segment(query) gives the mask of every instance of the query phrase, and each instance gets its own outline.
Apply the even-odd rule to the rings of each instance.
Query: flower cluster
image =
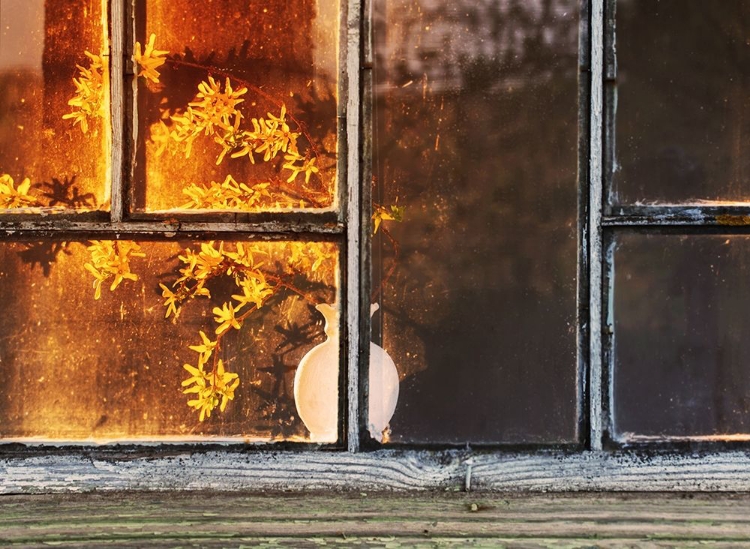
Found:
[[[199,92],[190,103],[185,111],[172,116],[173,127],[169,135],[176,143],[185,143],[185,156],[189,159],[194,140],[200,135],[214,135],[219,130],[226,132],[234,127],[230,121],[233,117],[238,126],[241,115],[237,109],[237,105],[245,100],[240,97],[246,93],[248,88],[233,89],[229,78],[226,79],[223,91],[220,83],[210,76],[207,81],[203,81],[198,85]]]
[[[106,110],[105,105],[106,76],[107,74],[105,57],[85,51],[85,55],[89,58],[89,67],[78,65],[79,77],[72,79],[76,89],[75,95],[68,101],[68,105],[73,107],[73,111],[64,115],[62,119],[73,119],[73,125],[80,125],[82,132],[87,134],[89,127],[89,119],[94,118],[105,117]],[[156,50],[154,47],[155,35],[152,33],[144,52],[140,43],[136,41],[134,59],[140,69],[138,76],[142,76],[152,82],[158,83],[160,74],[156,69],[165,63],[167,51]]]
[[[91,263],[87,263],[83,266],[94,276],[95,300],[101,299],[101,284],[113,277],[110,287],[110,291],[114,291],[124,279],[138,281],[138,276],[131,271],[130,260],[135,257],[146,257],[137,243],[130,241],[93,241],[88,248],[91,254]]]
[[[211,136],[221,148],[216,160],[217,166],[228,156],[233,159],[247,157],[251,163],[256,164],[256,156],[264,162],[271,162],[283,154],[281,169],[291,172],[286,181],[291,184],[302,173],[307,185],[313,174],[319,173],[316,157],[299,152],[298,141],[302,133],[292,130],[287,119],[286,106],[282,104],[278,115],[268,112],[266,117],[250,118],[252,129],[242,127],[244,116],[238,108],[248,90],[245,86],[234,90],[230,79],[226,78],[223,85],[210,76],[198,85],[198,93],[185,109],[170,116],[165,112],[165,119],[171,120],[171,128],[162,119],[152,126],[151,139],[157,146],[156,155],[164,154],[170,141],[183,146],[186,158],[190,157],[194,141],[201,135]],[[231,208],[252,209],[247,204]],[[283,193],[274,193],[283,198]],[[210,208],[218,207],[211,203]]]
[[[210,292],[206,285],[208,281],[219,276],[230,276],[242,293],[232,296],[233,300],[213,308],[214,319],[217,325],[215,332],[216,339],[212,340],[201,330],[202,344],[189,348],[199,353],[198,366],[184,365],[193,376],[183,382],[183,386],[191,386],[183,392],[198,394],[188,405],[200,411],[201,422],[218,405],[223,412],[228,400],[232,399],[239,382],[238,374],[226,372],[223,362],[215,356],[212,371],[206,372],[204,367],[220,344],[222,337],[231,329],[239,330],[247,316],[259,309],[282,287],[280,283],[270,285],[261,269],[262,263],[256,262],[255,256],[262,253],[259,249],[236,243],[234,251],[227,249],[222,241],[217,247],[214,242],[202,243],[200,251],[196,252],[188,248],[178,257],[183,266],[179,270],[180,275],[170,288],[162,284],[162,292],[167,310],[166,316],[177,315],[182,304],[188,299],[200,296],[210,297]]]
[[[290,198],[283,197],[280,192],[274,195],[269,191],[270,183],[266,182],[250,185],[237,181],[229,174],[222,183],[212,182],[207,186],[198,185],[194,183],[183,189],[183,193],[187,195],[190,201],[181,207],[187,209],[227,209],[243,211],[256,211],[261,208],[282,207],[294,205],[294,201]]]
[[[73,119],[73,125],[79,124],[83,133],[88,133],[88,118],[104,117],[105,113],[104,101],[105,91],[104,75],[105,71],[105,62],[103,57],[84,51],[85,55],[90,59],[89,68],[78,65],[79,77],[72,80],[76,88],[75,96],[67,102],[73,108],[73,112],[63,115],[62,119]]]
[[[198,366],[184,366],[193,375],[184,383],[191,386],[190,391],[200,395],[190,405],[201,411],[201,416],[207,416],[221,402],[222,410],[230,396],[222,396],[223,387],[233,396],[236,374],[227,374],[217,354],[223,338],[234,330],[240,330],[249,316],[266,307],[270,299],[284,290],[303,295],[290,281],[303,272],[310,281],[322,280],[335,269],[335,248],[328,243],[304,242],[286,243],[281,256],[270,254],[255,244],[212,242],[202,243],[199,250],[185,249],[178,257],[180,262],[179,275],[171,286],[161,285],[167,317],[177,317],[182,306],[189,300],[199,297],[212,297],[207,284],[218,277],[229,277],[238,290],[227,300],[212,308],[215,325],[213,339],[200,331],[201,344],[189,348],[199,353]],[[281,263],[285,272],[281,275],[277,269]],[[205,367],[212,357],[211,369]]]
[[[159,83],[160,74],[157,69],[167,61],[165,57],[169,52],[155,49],[155,42],[156,36],[152,33],[144,51],[142,53],[142,45],[138,42],[135,43],[135,50],[133,58],[141,70],[137,76],[141,76],[154,83]]]
[[[317,273],[329,272],[335,270],[336,254],[331,247],[323,243],[315,242],[291,242],[286,245],[289,256],[287,262],[290,269],[304,274],[313,280],[317,280]]]
[[[197,297],[211,297],[210,289],[205,285],[211,280],[220,276],[230,276],[237,287],[243,291],[243,296],[232,296],[237,299],[237,306],[225,303],[221,309],[215,308],[214,313],[217,317],[216,321],[221,327],[225,325],[235,327],[235,313],[252,300],[256,308],[260,308],[266,299],[274,293],[275,289],[266,280],[266,275],[261,268],[263,264],[256,261],[255,256],[263,253],[260,249],[237,242],[234,252],[227,248],[223,241],[216,246],[214,241],[202,243],[199,252],[186,248],[178,258],[182,265],[179,271],[180,276],[174,282],[171,289],[163,284],[160,285],[167,309],[166,316],[177,315],[181,304],[187,300]],[[217,333],[223,333],[227,328],[217,329]],[[217,309],[224,312],[217,313]]]
[[[187,388],[183,390],[183,394],[194,394],[195,398],[188,401],[188,405],[200,412],[199,419],[201,421],[210,416],[212,411],[218,406],[223,413],[229,400],[233,400],[235,391],[239,385],[240,381],[237,373],[226,372],[223,362],[220,358],[213,372],[206,372],[202,366],[206,363],[202,360],[203,352],[199,360],[198,367],[194,367],[189,364],[183,366],[192,376],[182,382],[182,386]],[[212,351],[208,351],[209,356]]]
[[[14,180],[9,174],[0,174],[0,209],[6,209],[32,207],[39,206],[38,200],[34,197],[29,195],[31,185],[30,178],[25,178],[16,188]]]
[[[229,150],[234,150],[230,157],[235,158],[247,156],[251,162],[255,163],[255,154],[262,154],[264,163],[274,159],[282,152],[293,151],[297,155],[297,140],[301,134],[291,131],[286,119],[286,108],[283,104],[278,117],[269,112],[266,118],[252,118],[251,122],[253,127],[252,131],[245,130],[239,131],[238,117],[230,135],[230,139],[223,138],[217,138],[217,142],[222,145],[223,150],[218,162]]]

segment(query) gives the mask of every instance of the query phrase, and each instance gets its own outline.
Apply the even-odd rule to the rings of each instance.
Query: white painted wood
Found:
[[[105,453],[0,458],[0,494],[21,493],[132,490],[397,490],[436,490],[459,491],[466,489],[467,467],[471,465],[471,488],[472,492],[657,491],[750,491],[750,456],[743,452],[714,453],[703,455],[657,455],[646,458],[641,454],[589,452],[578,454],[471,454],[457,451],[432,452],[382,451],[360,454],[324,452],[175,452],[171,455],[159,458],[149,457],[109,456]]]
[[[602,234],[601,227],[603,198],[602,183],[602,171],[603,151],[602,146],[603,98],[604,0],[591,0],[591,84],[589,193],[589,309],[589,388],[590,448],[596,451],[602,448],[603,421],[602,414],[602,354],[601,345],[602,331]]]
[[[370,275],[362,272],[360,259],[362,251],[361,244],[361,216],[360,133],[360,109],[361,99],[360,76],[361,40],[361,3],[357,0],[348,0],[346,19],[346,62],[347,94],[346,98],[347,182],[346,218],[347,224],[347,319],[347,377],[348,381],[347,394],[347,448],[349,452],[356,452],[359,448],[360,431],[359,414],[359,366],[362,349],[360,329],[362,312],[360,308],[361,277]]]
[[[111,27],[110,48],[110,68],[111,112],[112,121],[111,130],[111,160],[110,164],[111,176],[111,219],[114,223],[123,221],[123,183],[122,179],[123,171],[123,146],[125,99],[123,83],[124,68],[123,64],[124,56],[124,40],[125,20],[124,5],[122,0],[112,0],[110,4]]]

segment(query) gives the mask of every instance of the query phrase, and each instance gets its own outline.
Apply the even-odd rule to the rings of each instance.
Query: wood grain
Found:
[[[110,153],[111,185],[111,221],[120,223],[123,219],[123,159],[125,108],[125,96],[123,84],[125,69],[124,37],[125,21],[124,5],[122,1],[116,0],[110,3],[111,24],[110,51],[110,79],[111,101],[111,149]]]
[[[363,275],[360,258],[370,251],[362,247],[368,241],[361,238],[361,223],[362,213],[360,167],[360,110],[361,100],[360,75],[361,44],[360,25],[361,7],[359,2],[350,1],[347,5],[346,14],[346,49],[347,83],[345,120],[346,134],[346,163],[347,185],[346,210],[347,236],[346,303],[342,305],[346,315],[347,337],[347,387],[346,434],[347,448],[350,452],[358,452],[360,439],[359,423],[360,403],[359,385],[360,373],[360,362],[363,350],[366,354],[370,346],[360,344],[363,338],[357,337],[361,332],[361,317],[363,313],[361,302],[361,283]]]
[[[470,490],[477,492],[655,491],[750,491],[750,457],[741,451],[700,455],[644,455],[633,453],[614,454],[591,452],[579,454],[475,454],[455,451],[429,452],[382,451],[354,454],[343,452],[240,452],[229,446],[227,451],[194,451],[155,449],[151,456],[145,448],[137,454],[108,449],[83,449],[77,454],[20,456],[0,458],[0,494],[136,490],[285,490],[298,491],[321,490],[382,490],[395,491],[434,490],[464,490],[471,461]]]
[[[522,496],[508,495],[481,496],[456,493],[429,493],[405,495],[362,493],[288,495],[280,494],[192,492],[166,495],[162,493],[126,493],[43,496],[5,496],[0,499],[0,544],[32,547],[55,545],[96,546],[106,543],[118,546],[209,546],[234,545],[316,547],[324,544],[348,546],[389,547],[423,547],[450,546],[499,547],[506,543],[516,547],[555,547],[692,546],[702,543],[726,547],[750,543],[750,496],[700,494],[689,497],[661,494],[582,495],[578,494]]]
[[[603,360],[601,343],[602,331],[602,279],[603,273],[602,258],[602,235],[601,224],[603,201],[602,133],[596,130],[601,127],[603,118],[603,67],[604,23],[603,0],[593,0],[590,5],[591,13],[591,72],[590,113],[589,176],[588,263],[590,267],[589,276],[589,310],[588,389],[589,431],[588,436],[592,450],[601,450],[604,418],[602,416],[602,378]]]

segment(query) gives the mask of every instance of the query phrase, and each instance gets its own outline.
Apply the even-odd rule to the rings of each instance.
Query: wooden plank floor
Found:
[[[0,497],[0,547],[235,547],[244,546],[267,547],[499,547],[733,547],[750,546],[750,494],[574,494],[498,495],[453,493],[382,494],[368,493],[263,494],[186,492],[132,492],[53,495],[10,495]]]

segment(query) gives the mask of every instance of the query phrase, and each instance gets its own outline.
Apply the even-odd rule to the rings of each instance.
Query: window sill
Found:
[[[0,494],[138,490],[282,490],[303,491],[316,490],[399,491],[432,490],[502,492],[629,491],[750,491],[750,453],[739,451],[693,453],[609,452],[484,453],[452,450],[439,452],[387,450],[354,454],[344,452],[240,451],[197,451],[175,450],[170,454],[149,454],[144,448],[138,453],[106,453],[91,449],[70,453],[0,457]]]

